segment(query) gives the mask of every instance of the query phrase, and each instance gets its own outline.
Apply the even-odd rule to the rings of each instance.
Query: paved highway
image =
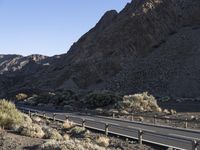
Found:
[[[69,120],[73,121],[78,124],[82,124],[83,120],[85,120],[85,126],[89,128],[98,130],[99,131],[105,131],[105,124],[109,124],[108,131],[110,133],[123,136],[129,138],[138,139],[138,131],[141,130],[143,131],[143,141],[145,141],[151,143],[168,147],[172,147],[174,148],[188,150],[192,150],[194,149],[193,142],[194,140],[199,141],[200,137],[200,131],[198,130],[194,130],[178,128],[173,128],[168,126],[164,126],[151,124],[142,123],[116,119],[108,118],[99,116],[95,116],[76,114],[58,112],[56,115],[56,119],[61,121],[65,120],[67,115],[69,118]],[[38,108],[29,107],[25,106],[27,107],[19,107],[24,109],[25,110],[37,111],[38,113],[42,115],[43,113],[42,109]],[[54,111],[52,110],[50,111],[46,111],[46,116],[49,117],[53,117],[53,115]],[[200,146],[197,146],[195,150],[200,150]]]

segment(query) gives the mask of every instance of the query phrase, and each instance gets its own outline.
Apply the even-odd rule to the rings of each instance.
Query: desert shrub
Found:
[[[164,108],[163,113],[168,114],[170,114],[170,111],[167,109],[165,109]]]
[[[21,123],[29,125],[32,124],[32,119],[26,114],[22,114],[23,118],[23,122]]]
[[[103,136],[99,136],[96,140],[96,143],[101,146],[106,147],[110,146],[109,145],[110,139],[107,137]]]
[[[160,112],[163,110],[158,106],[157,101],[154,96],[151,95],[146,92],[143,92],[143,93],[131,95],[125,96],[123,97],[123,101],[118,103],[119,107],[123,110],[127,110],[128,112],[132,111],[133,112],[143,112],[147,111]]]
[[[48,141],[45,143],[41,145],[40,144],[40,149],[43,150],[107,150],[103,147],[101,147],[96,144],[89,142],[82,141],[76,140],[70,140],[72,139],[65,141],[58,141],[52,140]]]
[[[70,121],[65,121],[62,126],[64,130],[65,129],[70,129],[74,127],[75,126],[74,122]]]
[[[44,127],[43,130],[45,134],[45,136],[44,137],[48,139],[58,140],[62,140],[63,139],[60,133],[55,129],[47,127]]]
[[[76,150],[76,146],[74,141],[70,140],[66,141],[63,142],[54,140],[49,140],[51,141],[48,141],[45,143],[41,145],[40,144],[40,149],[43,150]]]
[[[121,97],[117,96],[113,94],[107,93],[91,93],[87,95],[86,95],[83,102],[87,105],[88,108],[92,108],[94,109],[103,107],[114,104],[119,101],[122,100]]]
[[[23,100],[24,100],[28,98],[28,95],[23,93],[20,93],[15,96],[17,100],[20,100],[18,101]]]
[[[33,116],[32,118],[33,122],[38,123],[39,123],[43,120],[41,118],[37,116]]]
[[[40,126],[36,124],[33,124],[29,125],[25,125],[20,127],[18,133],[19,131],[19,134],[26,136],[37,138],[43,138],[45,134]]]
[[[171,109],[170,112],[171,115],[173,115],[177,113],[176,110]]]
[[[70,139],[70,135],[66,134],[63,135],[63,140],[66,141]]]
[[[20,124],[24,122],[24,119],[22,113],[16,109],[15,105],[11,102],[9,102],[5,100],[0,100],[0,126],[9,129],[16,125]]]
[[[36,100],[35,100],[37,104],[41,103],[42,104],[46,104],[60,106],[69,105],[74,102],[77,98],[74,92],[70,90],[59,90],[61,91],[57,91],[54,93],[50,92],[46,92],[39,95],[38,96]]]
[[[76,126],[74,127],[70,130],[71,136],[79,138],[83,138],[88,136],[89,135],[89,131],[87,130],[85,129],[87,128],[81,127]]]

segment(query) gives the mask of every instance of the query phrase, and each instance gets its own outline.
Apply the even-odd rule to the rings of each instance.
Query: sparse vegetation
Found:
[[[26,103],[34,105],[41,105],[41,106],[45,104],[48,104],[50,106],[69,106],[69,108],[71,104],[76,100],[77,100],[77,97],[73,91],[69,90],[62,90],[58,91],[52,92],[47,92],[41,93],[37,95],[35,95],[27,99]]]
[[[43,150],[105,150],[105,148],[103,147],[101,147],[93,143],[84,141],[75,140],[59,141],[51,140],[49,141],[48,141],[40,146],[40,149]]]

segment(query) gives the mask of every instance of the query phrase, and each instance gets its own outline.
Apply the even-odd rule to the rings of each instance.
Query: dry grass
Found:
[[[39,123],[43,120],[39,117],[35,116],[31,118],[33,119],[32,120],[37,123]]]
[[[48,139],[58,140],[57,141],[63,140],[63,138],[59,132],[55,129],[48,127],[44,127],[43,130],[45,134],[45,136],[44,137]]]
[[[101,147],[96,144],[89,142],[82,141],[78,140],[74,140],[60,141],[59,141],[52,140],[48,141],[40,146],[40,149],[43,150],[107,150],[103,147]]]
[[[110,142],[110,139],[107,137],[103,136],[99,136],[96,140],[97,144],[104,147],[108,147]]]
[[[68,134],[64,134],[63,136],[63,140],[66,141],[70,139],[70,136]]]
[[[22,126],[20,127],[18,132],[22,135],[31,137],[36,138],[43,138],[45,134],[41,127],[39,125],[35,124],[33,124],[26,126]]]
[[[123,110],[125,110],[129,112],[162,112],[162,109],[158,106],[157,101],[154,97],[146,92],[143,92],[143,93],[131,95],[125,96],[123,97],[123,101],[119,103],[119,107]]]
[[[86,134],[86,129],[84,127],[80,127],[77,126],[73,127],[70,131],[71,135],[75,137],[80,137],[84,136],[85,132]]]
[[[0,126],[4,128],[9,129],[16,125],[20,124],[24,122],[23,114],[19,111],[16,108],[14,104],[5,100],[0,100]]]
[[[64,130],[65,129],[70,129],[74,127],[75,125],[75,123],[71,121],[65,121],[62,126]]]
[[[76,126],[74,127],[70,130],[70,134],[72,137],[79,138],[85,138],[89,137],[90,133],[88,129],[87,131],[87,129],[83,127]]]

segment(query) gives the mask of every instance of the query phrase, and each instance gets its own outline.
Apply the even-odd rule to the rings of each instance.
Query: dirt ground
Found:
[[[42,144],[44,141],[43,139],[33,138],[28,137],[19,135],[13,133],[8,131],[9,132],[4,131],[4,133],[1,133],[0,136],[0,150],[34,150],[38,148],[38,145]]]

